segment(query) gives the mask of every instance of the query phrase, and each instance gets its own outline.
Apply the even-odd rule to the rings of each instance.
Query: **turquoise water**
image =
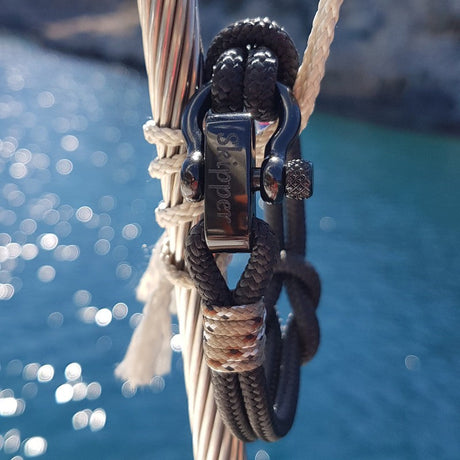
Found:
[[[0,37],[0,317],[0,459],[27,458],[37,454],[49,459],[192,459],[180,354],[174,353],[173,372],[150,387],[135,393],[113,377],[114,366],[121,360],[143,306],[135,300],[134,289],[147,263],[150,249],[160,234],[152,213],[161,195],[158,182],[149,178],[146,169],[154,151],[142,138],[141,126],[150,113],[145,79],[137,73],[120,67],[59,55],[13,37]],[[460,140],[397,131],[349,120],[316,114],[303,138],[305,156],[315,163],[315,194],[308,204],[309,256],[321,275],[324,290],[319,312],[323,340],[317,356],[302,372],[302,389],[296,422],[289,436],[275,444],[256,443],[247,447],[250,460],[453,459],[460,458],[460,333],[460,256],[459,252]]]

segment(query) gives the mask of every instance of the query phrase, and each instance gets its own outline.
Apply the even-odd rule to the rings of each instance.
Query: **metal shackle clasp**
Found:
[[[278,203],[293,190],[292,198],[303,199],[311,195],[311,163],[300,160],[286,162],[287,152],[299,133],[300,121],[300,110],[289,89],[284,85],[277,83],[277,91],[279,110],[278,128],[266,146],[264,160],[260,169],[254,167],[254,151],[255,145],[254,120],[248,112],[219,114],[211,112],[211,82],[201,88],[192,98],[185,110],[182,119],[182,130],[187,146],[187,155],[181,170],[181,192],[187,201],[198,201],[205,199],[204,216],[206,241],[211,251],[244,252],[250,251],[251,220],[254,214],[253,192],[259,190],[264,201],[271,203]]]
[[[205,116],[211,105],[211,83],[209,82],[201,88],[195,93],[186,107],[182,116],[181,125],[187,148],[187,155],[181,169],[181,190],[182,194],[187,201],[199,201],[203,199],[204,193],[204,145],[203,124]]]
[[[265,201],[271,203],[279,203],[285,196],[286,173],[285,169],[287,153],[289,149],[299,133],[301,119],[300,110],[297,103],[288,88],[277,81],[276,88],[278,95],[278,128],[267,144],[265,150],[265,157],[261,167],[260,173],[261,179],[260,188],[261,198]]]

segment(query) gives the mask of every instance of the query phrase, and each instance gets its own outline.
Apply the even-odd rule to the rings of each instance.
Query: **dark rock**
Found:
[[[460,134],[460,2],[456,0],[388,0],[384,2],[375,0],[354,0],[343,4],[317,108],[409,128],[439,130]],[[143,55],[136,3],[131,0],[111,0],[62,2],[57,0],[3,0],[0,10],[0,24],[7,28],[32,34],[48,45],[76,53],[122,62],[143,68]],[[284,0],[281,4],[278,0],[230,1],[201,0],[200,8],[203,41],[206,47],[214,35],[229,23],[244,17],[269,16],[285,27],[293,37],[299,50],[303,51],[317,5],[317,1]]]

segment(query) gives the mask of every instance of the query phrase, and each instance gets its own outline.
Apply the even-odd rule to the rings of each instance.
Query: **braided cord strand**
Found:
[[[308,40],[301,65],[298,72],[294,87],[294,94],[298,102],[302,116],[301,131],[305,128],[314,109],[315,103],[320,90],[320,84],[325,72],[325,65],[330,51],[330,47],[334,38],[334,30],[339,18],[339,13],[343,0],[319,0],[317,13],[314,18],[312,28]]]

